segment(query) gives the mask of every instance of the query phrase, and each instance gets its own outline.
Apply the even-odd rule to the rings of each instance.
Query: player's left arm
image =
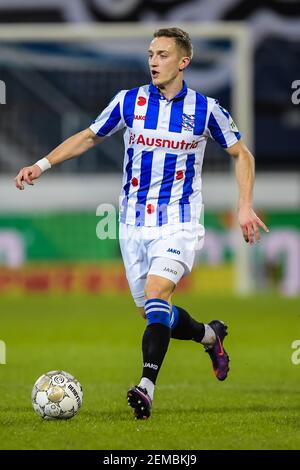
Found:
[[[260,227],[266,232],[270,232],[268,228],[256,214],[253,209],[253,190],[255,175],[255,161],[253,156],[241,138],[238,142],[226,149],[226,151],[235,159],[235,172],[237,181],[239,188],[238,215],[238,219],[245,241],[251,245],[260,240]]]

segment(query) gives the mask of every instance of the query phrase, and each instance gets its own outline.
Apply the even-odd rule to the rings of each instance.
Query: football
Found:
[[[32,394],[32,404],[33,408],[37,414],[44,419],[69,419],[75,416],[82,404],[83,396],[82,386],[76,378],[65,371],[60,370],[58,371],[51,371],[44,374],[37,379],[33,387]]]

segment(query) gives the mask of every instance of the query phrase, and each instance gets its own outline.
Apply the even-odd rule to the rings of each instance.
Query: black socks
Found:
[[[142,342],[143,358],[143,370],[142,377],[145,377],[149,379],[155,384],[157,376],[167,351],[170,339],[170,328],[162,324],[158,323],[154,323],[147,326],[146,330],[145,330]]]
[[[174,318],[173,324],[171,332],[171,338],[183,340],[192,340],[196,342],[201,342],[205,334],[205,328],[204,324],[199,322],[195,320],[183,309],[181,307],[173,306],[172,310],[172,314]]]
[[[145,304],[145,310],[148,324],[144,333],[142,342],[143,360],[143,368],[142,377],[148,379],[155,384],[158,374],[169,346],[170,338],[185,340],[191,340],[200,343],[205,335],[205,325],[195,320],[181,307],[173,306],[170,315],[170,305],[166,301],[159,299],[148,299]]]

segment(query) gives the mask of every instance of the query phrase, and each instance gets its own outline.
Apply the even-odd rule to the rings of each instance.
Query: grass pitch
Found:
[[[85,296],[80,294],[68,296],[3,296],[0,301],[0,339],[5,341],[7,349],[7,365],[0,365],[0,449],[147,449],[300,449],[300,396],[299,391],[300,367],[291,363],[292,342],[300,337],[300,299],[283,299],[276,297],[260,297],[245,299],[200,297],[189,295],[177,295],[174,303],[183,306],[197,318],[207,322],[215,318],[223,319],[229,326],[229,335],[224,342],[231,358],[231,370],[227,380],[221,384],[213,375],[209,358],[200,345],[192,342],[172,340],[158,380],[152,416],[148,421],[140,422],[133,420],[132,411],[126,404],[126,390],[139,380],[141,369],[141,339],[144,329],[144,322],[136,313],[130,296]],[[31,389],[38,376],[52,369],[63,369],[73,374],[82,384],[84,391],[83,407],[75,418],[68,421],[43,421],[31,409]]]

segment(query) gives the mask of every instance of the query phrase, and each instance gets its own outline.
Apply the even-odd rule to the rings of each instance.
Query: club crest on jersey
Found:
[[[192,131],[194,127],[195,123],[195,115],[183,114],[182,117],[182,126],[185,130]]]

